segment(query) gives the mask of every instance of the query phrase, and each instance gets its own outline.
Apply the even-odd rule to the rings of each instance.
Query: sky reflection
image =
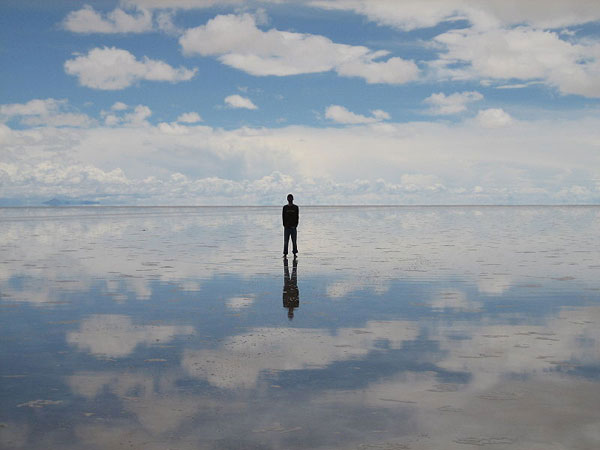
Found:
[[[421,208],[303,208],[298,261],[280,259],[281,232],[277,208],[120,208],[0,209],[0,220],[5,231],[0,238],[0,312],[1,363],[0,442],[3,448],[361,448],[462,449],[477,446],[505,449],[591,449],[600,446],[600,326],[600,246],[598,239],[600,211],[597,207]]]

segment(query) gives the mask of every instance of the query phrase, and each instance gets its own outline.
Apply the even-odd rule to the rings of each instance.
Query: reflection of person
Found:
[[[293,265],[291,277],[290,276],[288,265],[288,259],[284,257],[284,282],[282,299],[283,297],[283,307],[288,308],[288,316],[289,320],[292,320],[294,315],[294,308],[299,308],[299,290],[297,284],[297,259],[293,259]]]
[[[299,209],[297,205],[293,204],[293,194],[287,195],[288,204],[283,206],[282,214],[282,218],[284,230],[284,246],[283,255],[287,257],[289,239],[291,236],[293,247],[294,258],[298,252],[297,245],[297,228],[299,220]]]

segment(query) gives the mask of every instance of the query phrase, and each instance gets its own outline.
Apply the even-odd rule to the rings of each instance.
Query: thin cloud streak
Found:
[[[229,107],[236,109],[247,109],[254,110],[259,108],[248,98],[235,94],[228,96],[224,99],[225,104]]]

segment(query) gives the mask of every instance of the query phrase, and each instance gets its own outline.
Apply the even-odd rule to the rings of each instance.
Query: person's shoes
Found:
[[[283,253],[283,258],[287,258],[287,253]]]

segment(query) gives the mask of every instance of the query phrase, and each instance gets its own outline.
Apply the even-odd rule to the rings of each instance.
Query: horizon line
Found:
[[[460,204],[455,204],[302,204],[297,204],[298,206],[307,207],[571,207],[600,206],[600,203],[541,203],[537,204],[533,203],[529,204],[474,204],[470,203]],[[257,204],[253,205],[178,205],[137,205],[115,204],[99,204],[45,205],[41,204],[33,205],[0,205],[0,208],[10,209],[31,208],[44,208],[48,209],[55,208],[157,208],[259,208],[272,208],[281,207],[281,205],[261,205]]]

